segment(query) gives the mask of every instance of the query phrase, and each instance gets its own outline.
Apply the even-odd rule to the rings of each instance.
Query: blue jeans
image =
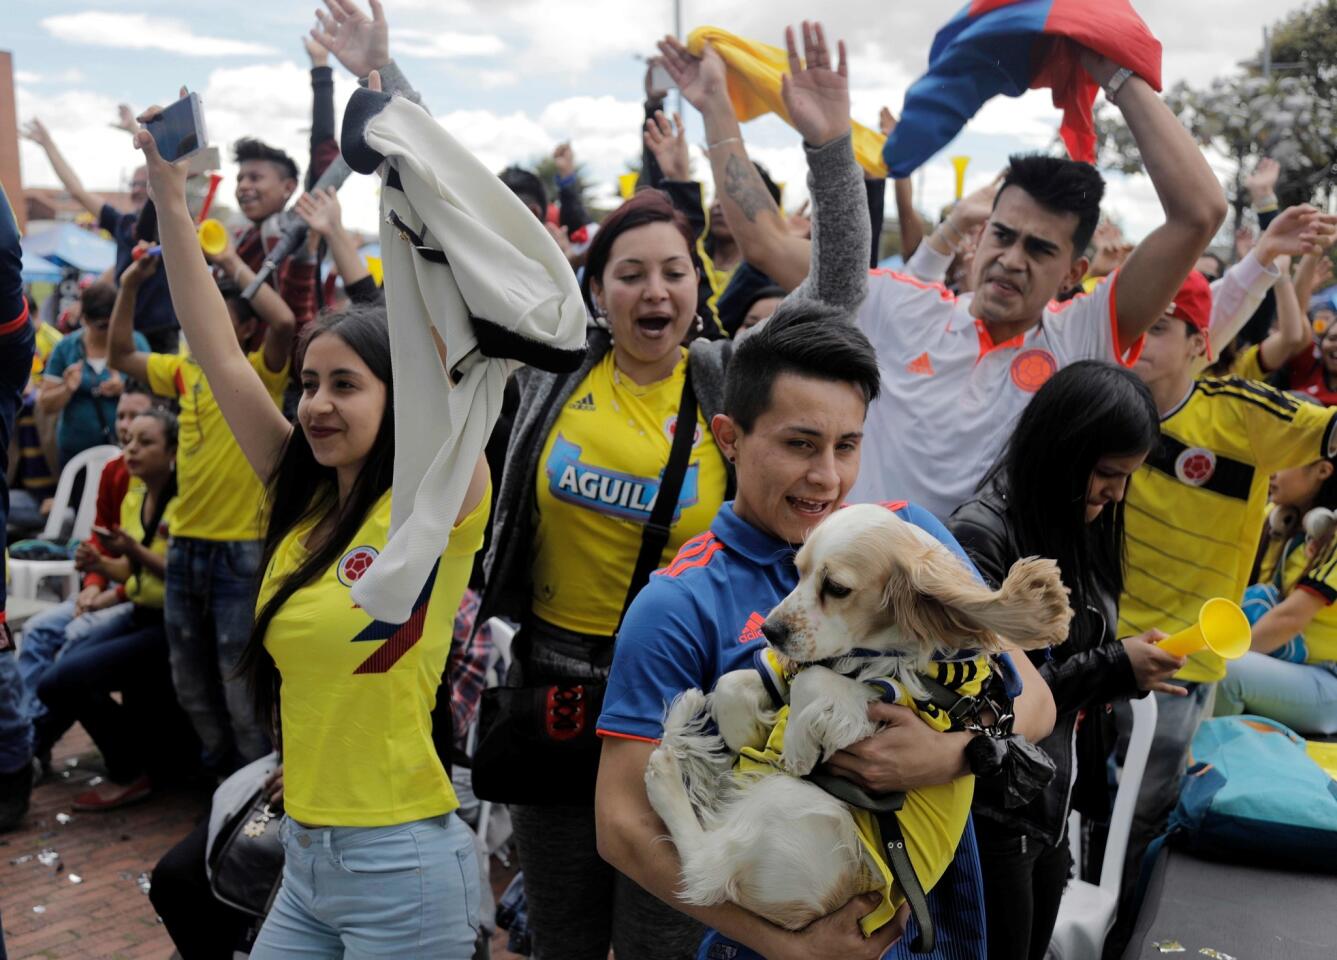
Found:
[[[71,598],[33,617],[24,625],[18,659],[18,666],[25,688],[25,708],[30,719],[35,720],[45,714],[46,708],[36,693],[37,687],[45,674],[64,652],[76,649],[84,642],[129,631],[135,606],[128,602],[75,617],[75,597]]]
[[[34,331],[31,323],[22,323],[16,330],[0,338],[0,532],[6,529],[9,505],[7,477],[9,452],[16,414],[22,402],[23,390],[29,379],[34,348]],[[23,708],[23,686],[13,652],[0,652],[0,773],[14,772],[30,762],[32,729]],[[13,266],[12,255],[17,253],[17,238],[13,221],[6,208],[0,230],[6,249],[0,254],[5,266]],[[6,272],[0,279],[0,294],[17,297],[20,285],[16,275]],[[5,610],[6,592],[5,550],[0,549],[0,614]],[[23,311],[21,305],[13,315],[0,315],[0,325],[13,320]],[[0,953],[3,953],[3,937],[0,933]],[[6,202],[0,190],[0,205]]]
[[[9,773],[19,770],[31,762],[32,754],[32,725],[24,708],[24,687],[16,657],[12,651],[0,652],[0,773]]]
[[[456,814],[448,815],[385,827],[307,828],[285,816],[280,830],[285,852],[282,885],[250,956],[254,960],[362,960],[366,958],[432,958],[436,960],[472,960],[477,936],[480,881],[472,833]]]
[[[245,680],[235,675],[236,666],[251,632],[262,547],[261,541],[211,541],[174,536],[168,549],[164,611],[174,685],[180,702],[203,745],[205,764],[222,774],[271,752],[266,727],[257,722]]]
[[[1298,733],[1324,735],[1337,734],[1337,667],[1330,664],[1291,663],[1271,655],[1249,652],[1238,660],[1228,663],[1226,678],[1218,683],[1215,710],[1215,716],[1230,716],[1245,713],[1266,717],[1283,723]]]
[[[175,698],[167,660],[166,640],[159,611],[137,608],[125,630],[104,634],[64,653],[44,675],[36,690],[49,712],[35,724],[39,746],[49,746],[76,719],[102,752],[110,780],[125,785],[145,774],[165,780],[180,772],[183,759],[198,751]],[[122,694],[119,702],[111,696],[113,691]]]

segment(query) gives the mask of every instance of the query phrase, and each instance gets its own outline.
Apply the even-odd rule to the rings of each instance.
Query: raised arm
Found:
[[[350,0],[323,0],[330,13],[316,9],[317,26],[310,31],[310,36],[323,46],[365,86],[372,70],[379,72],[382,91],[401,96],[423,106],[419,92],[413,88],[389,54],[388,26],[382,4],[377,0],[369,0],[370,17]]]
[[[311,128],[309,140],[309,162],[305,176],[305,187],[309,191],[339,153],[335,121],[333,76],[328,64],[328,50],[317,41],[309,37],[303,37],[303,44],[311,63],[311,79],[313,99]]]
[[[371,278],[368,268],[357,248],[355,241],[342,224],[341,209],[336,192],[332,187],[324,190],[305,194],[299,198],[293,209],[307,224],[313,234],[319,235],[327,245],[350,299],[361,301],[365,298],[353,293],[354,288],[360,290]]]
[[[925,238],[924,225],[913,205],[913,187],[910,178],[893,180],[901,247],[901,255],[904,261],[908,262]],[[882,106],[879,118],[879,129],[884,136],[890,136],[898,122],[888,106]]]
[[[149,354],[138,350],[134,342],[133,320],[138,294],[143,283],[160,269],[159,257],[146,255],[137,260],[133,260],[120,277],[120,284],[109,322],[108,339],[108,362],[111,367],[143,383],[149,382],[148,371]]]
[[[289,364],[297,328],[296,316],[283,297],[270,284],[261,284],[250,304],[257,316],[266,325],[263,346],[263,354],[266,368],[275,374],[283,371]],[[213,259],[214,264],[244,289],[255,279],[255,272],[239,257],[229,235],[225,250]]]
[[[798,286],[807,274],[810,256],[808,241],[793,235],[749,158],[742,139],[741,130],[727,95],[725,65],[717,52],[708,44],[701,59],[692,56],[680,42],[670,36],[659,42],[664,65],[685,99],[701,112],[705,125],[707,144],[715,185],[729,228],[741,250],[743,258],[788,291]]]
[[[1302,314],[1307,314],[1311,303],[1313,291],[1323,286],[1332,279],[1333,273],[1332,261],[1323,253],[1303,255],[1295,276],[1295,288],[1299,308]]]
[[[1282,256],[1276,262],[1281,275],[1274,288],[1277,312],[1276,328],[1259,344],[1259,358],[1261,366],[1268,371],[1277,370],[1294,356],[1305,351],[1312,341],[1312,335],[1304,313],[1300,309],[1290,271],[1290,257]]]
[[[804,61],[799,61],[793,28],[785,29],[790,72],[782,78],[782,96],[794,125],[803,136],[809,169],[812,216],[809,271],[792,296],[816,299],[853,313],[866,297],[868,281],[868,255],[872,241],[864,174],[854,158],[850,128],[847,60],[844,42],[838,42],[838,61],[834,67],[821,25],[803,22]]]
[[[104,202],[84,187],[81,180],[65,159],[48,130],[38,118],[33,118],[24,128],[23,135],[28,139],[38,144],[44,151],[62,185],[68,193],[95,218],[99,217]]]
[[[1266,294],[1281,275],[1274,263],[1279,257],[1297,257],[1312,252],[1319,252],[1337,236],[1337,216],[1325,215],[1309,204],[1289,208],[1273,218],[1255,245],[1212,286],[1212,312],[1209,333],[1215,347],[1220,349],[1236,337],[1256,311]],[[1275,356],[1287,348],[1274,343],[1269,352]],[[1196,362],[1205,368],[1206,358],[1202,357]],[[1270,362],[1265,360],[1268,369],[1277,369]],[[1119,301],[1121,313],[1123,301],[1121,293]]]
[[[208,379],[218,403],[238,443],[257,475],[266,481],[292,429],[272,400],[238,343],[225,304],[203,256],[185,195],[186,162],[168,163],[160,157],[152,136],[145,132],[135,134],[135,144],[144,152],[158,216],[164,266],[167,272],[174,310],[192,347],[192,351]],[[152,107],[139,120],[144,120],[161,111]]]
[[[1157,192],[1166,220],[1136,247],[1120,271],[1118,282],[1118,355],[1122,356],[1160,317],[1224,219],[1228,208],[1219,182],[1191,136],[1149,84],[1135,74],[1122,83],[1113,98],[1137,144],[1147,172]],[[1083,51],[1083,63],[1095,81],[1107,86],[1121,66],[1105,58]]]

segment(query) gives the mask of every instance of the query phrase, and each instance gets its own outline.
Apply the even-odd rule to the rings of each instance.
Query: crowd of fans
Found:
[[[307,165],[252,137],[235,143],[237,221],[223,250],[202,255],[183,163],[167,163],[135,121],[126,124],[143,156],[125,213],[90,194],[38,118],[27,126],[67,190],[117,243],[116,265],[57,317],[22,289],[17,225],[0,202],[0,464],[6,465],[13,556],[69,556],[81,587],[23,624],[17,653],[0,652],[0,830],[17,826],[62,734],[79,722],[104,756],[107,777],[74,800],[78,810],[114,810],[170,784],[250,783],[280,826],[284,862],[258,915],[215,895],[217,816],[163,854],[152,897],[182,957],[485,956],[493,920],[470,775],[480,694],[497,662],[490,624],[514,627],[507,687],[586,690],[589,702],[556,714],[587,745],[552,775],[545,756],[513,756],[522,773],[486,795],[507,803],[523,883],[524,950],[540,960],[833,957],[901,956],[916,926],[903,915],[866,938],[857,922],[874,904],[862,896],[802,930],[785,931],[731,904],[692,907],[678,899],[679,861],[644,790],[645,769],[673,697],[753,661],[766,613],[797,584],[794,548],[845,502],[882,502],[966,558],[993,587],[1024,556],[1057,559],[1074,615],[1067,643],[1044,653],[1014,654],[1016,731],[1035,741],[1056,768],[1050,785],[1018,807],[981,774],[956,858],[929,895],[940,957],[1042,958],[1070,875],[1068,813],[1110,818],[1108,763],[1127,736],[1122,701],[1154,695],[1160,712],[1136,812],[1111,957],[1130,934],[1136,871],[1175,803],[1194,731],[1210,715],[1260,714],[1307,734],[1337,734],[1337,314],[1310,299],[1330,278],[1337,218],[1308,205],[1277,208],[1278,164],[1264,160],[1246,181],[1260,229],[1242,231],[1230,252],[1209,249],[1228,211],[1222,188],[1192,139],[1144,79],[1087,50],[1081,61],[1132,130],[1165,217],[1139,244],[1125,242],[1093,166],[1051,156],[1017,155],[998,180],[923,223],[907,179],[892,184],[904,267],[877,270],[886,182],[864,174],[851,147],[847,65],[815,24],[788,33],[784,104],[806,150],[812,207],[786,214],[781,190],[749,156],[720,53],[664,39],[657,60],[704,123],[713,189],[693,179],[684,127],[647,70],[643,156],[635,194],[596,224],[584,205],[572,145],[555,149],[557,197],[520,166],[499,172],[515,210],[418,195],[502,244],[527,230],[558,250],[564,275],[538,272],[536,302],[582,301],[589,322],[575,362],[520,366],[488,402],[494,426],[485,456],[464,465],[453,531],[405,625],[383,623],[349,600],[349,590],[392,538],[393,478],[419,451],[396,400],[388,305],[419,297],[412,270],[373,277],[321,176],[338,159],[330,53],[375,96],[421,100],[394,62],[382,6],[328,0],[309,43],[314,112]],[[903,708],[876,704],[880,732],[830,759],[830,769],[875,794],[945,784],[974,772],[966,732],[932,730]],[[1157,646],[1215,596],[1245,602],[1253,627],[1251,652],[1229,665],[1210,651],[1179,658]],[[39,542],[57,476],[76,460],[97,492],[93,535],[78,543]],[[248,299],[243,294],[288,227],[302,223],[308,238]],[[419,255],[432,248],[425,215],[398,233]],[[678,490],[676,505],[655,513],[661,490]],[[443,256],[416,269],[451,270]]]

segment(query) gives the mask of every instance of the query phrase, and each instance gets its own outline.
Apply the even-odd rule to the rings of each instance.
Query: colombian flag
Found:
[[[973,0],[938,33],[930,51],[928,72],[908,89],[901,117],[882,154],[893,178],[905,178],[951,140],[986,101],[1001,93],[1016,97],[1030,88],[1052,88],[1054,105],[1064,111],[1060,134],[1072,159],[1091,162],[1096,158],[1092,109],[1098,86],[1081,65],[1078,44],[1132,70],[1159,92],[1161,88],[1161,46],[1127,0]]]

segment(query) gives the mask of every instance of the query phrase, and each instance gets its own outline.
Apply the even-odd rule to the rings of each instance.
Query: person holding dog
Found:
[[[842,215],[864,202],[862,177],[854,163],[848,124],[848,89],[843,62],[835,70],[819,28],[804,25],[807,69],[799,68],[793,32],[787,36],[794,68],[786,96],[789,109],[805,139],[813,189],[814,263],[807,279],[768,322],[740,341],[729,364],[723,412],[710,420],[716,442],[735,468],[737,496],[722,506],[707,532],[691,540],[636,598],[620,630],[598,732],[604,737],[595,808],[600,855],[654,895],[713,928],[696,955],[748,958],[875,958],[883,956],[903,932],[904,915],[865,939],[857,922],[881,902],[880,894],[860,896],[799,932],[786,931],[733,904],[691,908],[676,897],[681,869],[675,848],[658,841],[667,831],[649,803],[644,781],[647,761],[662,730],[663,709],[680,691],[711,688],[719,675],[751,664],[755,653],[766,646],[760,625],[800,579],[792,558],[809,531],[840,507],[858,475],[865,416],[880,387],[873,347],[850,321],[866,289],[866,265],[832,272],[817,254],[825,242],[865,251],[870,243],[867,218]],[[951,782],[969,771],[964,751],[971,734],[933,731],[908,708],[876,703],[869,716],[884,726],[877,735],[832,756],[828,768],[873,793]],[[973,833],[968,826],[950,868],[928,897],[939,941],[933,956],[978,956],[984,950],[982,902]],[[1016,701],[1017,732],[1037,740],[1053,726],[1053,702],[1033,666],[1017,657],[1025,690]],[[901,503],[898,514],[965,557],[945,528],[924,509]]]

